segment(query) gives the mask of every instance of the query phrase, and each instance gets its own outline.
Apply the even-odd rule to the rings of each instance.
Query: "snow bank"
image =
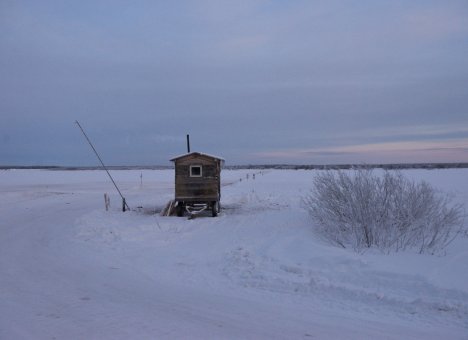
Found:
[[[301,205],[301,198],[310,188],[315,171],[274,170],[266,171],[240,170],[223,172],[222,212],[218,218],[204,216],[193,219],[160,216],[156,213],[173,195],[173,172],[169,170],[112,172],[134,212],[120,213],[120,202],[102,171],[39,171],[17,170],[0,172],[1,206],[2,222],[0,241],[0,296],[4,302],[0,309],[0,338],[57,337],[90,338],[297,338],[301,337],[336,338],[465,338],[468,331],[468,239],[462,238],[451,244],[445,256],[418,255],[407,251],[389,256],[372,251],[361,254],[330,246],[314,237],[313,223]],[[458,200],[467,202],[468,183],[464,180],[468,170],[408,170],[405,175],[426,180],[442,190],[451,192]],[[102,196],[105,191],[111,194],[111,210],[106,213]]]

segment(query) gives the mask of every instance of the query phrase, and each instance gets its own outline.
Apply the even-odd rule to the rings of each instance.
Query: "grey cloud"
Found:
[[[0,110],[3,119],[0,140],[8,140],[0,146],[0,162],[46,163],[60,159],[63,164],[80,164],[90,161],[74,131],[73,120],[80,120],[103,150],[110,162],[135,164],[166,163],[171,156],[184,150],[184,135],[190,133],[198,150],[221,155],[233,163],[252,162],[251,154],[269,150],[322,148],[395,141],[465,138],[468,112],[468,29],[463,23],[468,14],[468,7],[463,1],[389,2],[300,1],[276,2],[259,0],[234,2],[205,1],[187,2],[162,2],[144,1],[132,4],[122,1],[103,2],[85,1],[70,3],[14,1],[0,3],[0,50]],[[339,161],[349,156],[336,152],[326,155]],[[55,131],[53,141],[43,131]],[[52,142],[67,146],[54,148]]]

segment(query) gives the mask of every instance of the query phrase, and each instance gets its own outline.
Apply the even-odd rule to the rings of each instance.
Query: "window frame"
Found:
[[[203,169],[202,165],[196,164],[198,165],[190,165],[190,171],[189,173],[190,177],[202,177],[203,175]],[[199,174],[194,174],[193,171],[194,168],[199,168]]]

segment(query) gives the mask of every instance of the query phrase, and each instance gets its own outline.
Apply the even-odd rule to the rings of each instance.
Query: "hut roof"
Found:
[[[226,161],[223,158],[216,156],[204,153],[196,152],[190,152],[192,153],[188,153],[181,155],[177,156],[171,159],[170,161],[175,161],[179,159],[194,155],[197,156],[202,156],[219,160],[223,163]]]

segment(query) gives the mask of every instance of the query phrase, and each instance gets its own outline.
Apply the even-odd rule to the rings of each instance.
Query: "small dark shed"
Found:
[[[217,216],[220,209],[221,185],[220,173],[224,161],[222,158],[198,152],[193,152],[170,159],[175,163],[175,198],[177,215],[182,216],[184,211],[188,211],[191,215],[210,208],[213,216]]]

